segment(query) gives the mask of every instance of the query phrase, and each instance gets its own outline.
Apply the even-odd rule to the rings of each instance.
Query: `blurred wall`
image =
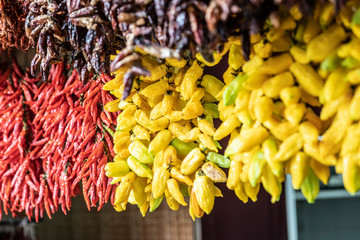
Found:
[[[178,240],[192,240],[194,235],[193,230],[193,223],[188,213],[187,207],[182,207],[177,211],[170,210],[166,203],[165,198],[157,210],[152,213],[147,213],[145,218],[142,217],[137,206],[128,204],[125,212],[116,212],[110,204],[105,204],[99,213],[94,207],[90,213],[87,209],[83,198],[80,196],[73,200],[71,210],[66,216],[60,210],[54,214],[52,221],[45,217],[40,223],[36,225],[36,229],[38,240],[126,240],[165,240],[169,239]]]

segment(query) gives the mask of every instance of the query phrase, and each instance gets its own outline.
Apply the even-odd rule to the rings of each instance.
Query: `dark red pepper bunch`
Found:
[[[70,77],[66,77],[67,70],[64,64],[55,65],[51,68],[48,81],[42,84],[39,77],[34,79],[27,73],[23,73],[15,63],[11,69],[1,68],[0,77],[0,114],[2,125],[0,131],[0,198],[6,215],[9,211],[14,214],[25,211],[29,218],[35,217],[36,222],[43,215],[44,209],[49,217],[60,207],[65,214],[71,208],[71,199],[82,192],[88,208],[98,206],[98,211],[110,198],[114,199],[115,190],[106,176],[104,168],[108,160],[114,156],[111,134],[116,122],[116,114],[103,111],[102,106],[113,99],[108,93],[102,90],[102,85],[109,80],[105,74],[97,79],[92,79],[85,83],[80,80],[77,72],[73,71]]]
[[[31,43],[30,39],[27,38],[24,27],[26,15],[27,15],[29,2],[28,0],[0,0],[0,52],[7,49],[9,50],[14,47],[25,51],[30,47]]]
[[[90,72],[99,74],[104,73],[109,73],[109,61],[112,46],[116,46],[114,39],[114,33],[111,29],[110,23],[104,15],[103,5],[101,1],[57,0],[35,0],[30,3],[25,25],[26,35],[35,42],[37,52],[31,64],[31,73],[34,74],[36,68],[40,63],[40,71],[45,82],[50,68],[50,64],[65,61],[71,63],[74,68],[79,72],[83,80],[87,78]]]

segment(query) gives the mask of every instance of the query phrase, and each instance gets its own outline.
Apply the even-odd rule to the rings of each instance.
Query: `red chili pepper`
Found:
[[[16,173],[11,184],[12,188],[13,186],[14,188],[12,192],[12,195],[16,195],[18,192],[24,178],[26,173],[27,168],[28,169],[30,162],[28,158],[26,158],[26,159],[22,165],[20,167]]]
[[[91,205],[92,207],[96,207],[97,197],[96,199],[95,187],[93,183],[92,183],[89,189],[88,196],[89,196],[91,201]]]
[[[25,103],[29,105],[32,105],[33,103],[31,94],[29,90],[26,86],[27,85],[23,84],[22,87],[26,102]]]
[[[55,180],[53,191],[53,195],[52,193],[53,198],[52,198],[54,205],[57,211],[58,209],[58,197],[59,193],[58,195],[59,187],[59,181]]]
[[[114,205],[115,195],[117,185],[112,185],[111,195],[110,202],[113,206]]]
[[[16,195],[15,199],[11,204],[11,205],[12,206],[10,210],[13,214],[15,212],[16,208],[17,208],[20,201],[20,195]]]
[[[29,175],[26,175],[25,179],[26,183],[29,187],[35,191],[38,191],[37,188],[34,183],[31,182]]]
[[[48,187],[51,191],[53,189],[54,185],[53,181],[52,180],[51,175],[49,174],[48,173],[46,181],[47,183],[47,189]],[[48,172],[51,173],[49,172],[51,171],[46,171]]]
[[[74,102],[70,95],[71,94],[66,93],[66,98],[67,102],[70,107],[70,109],[73,109],[74,107]]]
[[[40,174],[40,187],[38,195],[38,198],[36,202],[35,203],[36,205],[40,204],[41,200],[43,199],[45,188],[45,177],[43,173],[41,176]]]
[[[88,158],[88,161],[85,163],[81,172],[82,173],[90,167],[90,165],[91,165],[99,158],[103,151],[104,150],[103,145],[102,143],[98,145],[98,148],[97,146]]]
[[[80,81],[76,81],[70,85],[68,85],[66,84],[63,89],[63,90],[60,91],[56,94],[59,95],[68,94],[70,92],[74,89],[75,89],[81,86],[82,84],[82,82]],[[68,81],[67,79],[67,84],[68,82],[70,83],[69,79]]]
[[[97,105],[100,99],[101,95],[99,94],[97,94],[93,99],[91,103],[90,108],[91,114],[93,118],[93,120],[95,123],[98,116],[98,109]]]
[[[73,92],[74,95],[78,97],[80,97],[80,95],[85,93],[89,88],[91,86],[91,82],[89,82],[87,83],[80,88],[79,87],[78,91]]]
[[[104,148],[109,149],[113,154],[111,137],[103,131],[102,121],[111,128],[116,121],[115,114],[104,113],[98,109],[98,104],[112,97],[107,93],[101,90],[102,84],[108,77],[104,75],[95,81],[90,81],[83,86],[75,70],[70,77],[66,79],[64,65],[58,65],[51,68],[48,81],[38,87],[36,83],[41,78],[33,78],[26,74],[12,73],[14,85],[6,77],[5,88],[1,83],[0,104],[0,120],[3,124],[0,127],[0,138],[0,154],[6,158],[0,157],[0,166],[1,186],[0,197],[6,210],[10,205],[13,214],[24,209],[30,220],[33,213],[42,216],[44,210],[49,215],[57,210],[59,203],[65,214],[71,208],[71,196],[75,196],[80,190],[79,181],[83,182],[83,194],[88,207],[98,205],[100,209],[113,192],[108,179],[104,173],[103,167],[107,160],[104,154]],[[0,80],[2,76],[5,71],[0,71]],[[5,192],[9,186],[9,193]],[[25,130],[23,123],[27,125]],[[9,168],[16,171],[8,171]],[[20,196],[20,201],[16,199]]]
[[[22,116],[22,112],[21,111],[19,112],[20,111],[15,111],[15,112],[11,114],[8,118],[8,121],[4,123],[2,127],[3,129],[7,129],[9,128],[9,124],[14,121],[14,119],[16,120],[17,118],[18,122],[21,118],[20,117]],[[18,110],[17,108],[16,110]]]
[[[98,212],[101,209],[105,202],[104,197],[104,189],[105,191],[107,190],[103,188],[103,184],[105,173],[104,166],[100,169],[100,173],[97,180],[96,186],[98,194],[99,199],[99,203]]]
[[[12,94],[10,95],[12,96],[6,96],[6,100],[2,103],[3,106],[7,106],[11,101],[15,100],[19,100],[20,96],[21,98],[21,93],[20,89],[18,90]]]
[[[67,210],[69,211],[71,206],[71,198],[69,186],[67,177],[67,173],[64,173],[63,176],[64,176],[63,183],[64,192],[65,198],[65,202]]]
[[[44,203],[42,202],[38,205],[39,207],[40,217],[42,220],[43,216],[44,208]]]
[[[34,160],[39,158],[37,157],[35,157],[38,152],[44,147],[42,146],[37,146],[32,150],[30,151],[29,156],[30,160]]]
[[[39,221],[39,206],[37,205],[35,205],[34,214],[35,212],[35,220],[37,224]]]
[[[49,112],[58,108],[65,103],[63,99],[59,99],[54,105],[49,105],[49,107],[47,107],[46,111],[47,111]]]
[[[16,111],[18,109],[20,109],[20,105],[16,104],[10,104],[12,105],[8,105],[8,107],[6,107],[2,110],[0,112],[0,116],[2,116],[1,120],[3,117],[4,119],[7,118],[6,115],[8,113]],[[3,106],[7,106],[5,104],[1,103]]]
[[[93,138],[96,132],[96,131],[95,127],[91,132],[89,132],[85,138],[81,143],[79,147],[80,149],[84,148],[89,141]]]
[[[26,201],[28,196],[27,197],[28,189],[27,185],[24,185],[23,188],[22,196],[21,201],[21,209],[24,210],[26,205]]]
[[[49,195],[49,191],[47,187],[45,189],[44,204],[45,210],[50,220],[51,219],[52,219],[51,213],[50,206],[49,202],[51,201],[49,198],[48,193]]]
[[[108,148],[109,152],[110,150],[110,154],[113,158],[116,155],[114,151],[114,147],[113,142],[110,137],[108,133],[106,133],[104,134],[105,138]]]
[[[83,190],[82,193],[83,191],[83,196],[85,200],[85,202],[89,211],[91,210],[91,207],[90,200],[87,194],[87,189],[84,187],[88,184],[85,183],[87,183],[85,178],[82,179]]]
[[[88,93],[84,102],[84,104],[86,104],[88,100],[89,102],[91,98],[91,101],[95,95],[100,91],[101,91],[101,87],[93,84],[93,86],[97,86],[94,89],[91,89],[91,87],[88,91]]]
[[[28,217],[28,220],[31,221],[32,213],[30,203],[28,200],[25,207],[25,212]]]
[[[33,109],[37,110],[35,111],[36,113],[39,109],[41,105],[42,106],[44,101],[46,101],[44,100],[50,96],[46,95],[48,94],[48,89],[46,88],[47,89],[43,89],[38,96],[35,94],[34,98],[35,100],[37,98],[36,102],[33,106],[32,104]],[[44,85],[46,85],[45,83]]]
[[[67,87],[73,83],[74,80],[75,82],[78,78],[78,74],[76,70],[73,70],[72,73],[68,79],[67,79],[64,87]]]
[[[34,205],[35,195],[34,190],[31,188],[29,188],[30,193],[29,197],[30,195],[30,201],[31,205]]]
[[[106,188],[104,200],[106,204],[107,203],[109,199],[111,193],[112,187],[112,185],[110,185],[111,180],[109,179],[111,178],[108,178],[106,184]]]
[[[47,138],[44,138],[40,140],[34,142],[34,141],[29,145],[33,146],[37,146],[45,144],[48,140],[49,142],[49,138],[45,137]]]
[[[61,196],[60,201],[62,213],[63,212],[66,216],[67,214],[65,201],[64,198],[65,200],[64,196]]]
[[[39,186],[39,182],[38,181],[35,173],[34,170],[30,168],[29,171],[29,173],[31,177],[31,179],[35,186]],[[36,188],[37,190],[37,187]]]
[[[102,111],[100,115],[100,118],[102,122],[104,122],[105,125],[109,127],[111,127],[112,123],[110,119],[106,115],[104,111]]]
[[[13,174],[14,174],[15,170],[14,168],[11,168],[7,170],[2,176],[2,178],[4,178],[8,177]]]

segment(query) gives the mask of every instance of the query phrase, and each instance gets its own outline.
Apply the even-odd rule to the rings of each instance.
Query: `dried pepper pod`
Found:
[[[0,50],[11,50],[11,48],[16,48],[25,51],[31,46],[31,40],[26,36],[25,31],[25,20],[28,13],[29,7],[29,2],[24,0],[18,1],[2,0],[0,4]]]

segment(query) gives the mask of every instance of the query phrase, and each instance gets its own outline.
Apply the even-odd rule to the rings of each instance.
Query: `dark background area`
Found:
[[[272,204],[270,195],[262,188],[260,189],[257,202],[252,202],[250,199],[246,204],[239,200],[233,191],[228,190],[224,184],[220,187],[224,197],[222,198],[216,198],[214,208],[210,215],[206,215],[201,219],[202,223],[202,232],[204,240],[217,240],[221,239],[232,240],[238,239],[247,240],[287,240],[286,212],[284,188],[279,202]]]

